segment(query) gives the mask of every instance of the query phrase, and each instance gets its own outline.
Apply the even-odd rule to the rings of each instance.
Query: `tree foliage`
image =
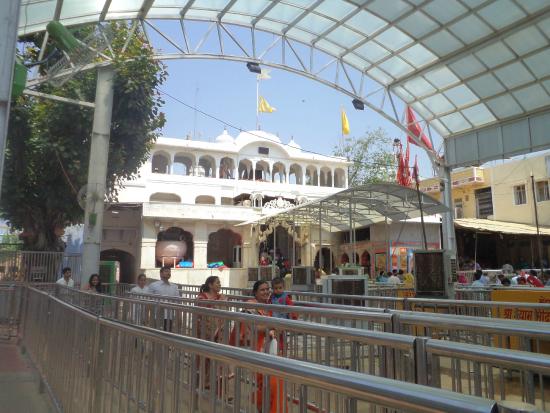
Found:
[[[380,128],[367,131],[364,136],[358,138],[354,137],[346,137],[343,144],[334,148],[334,155],[344,157],[353,163],[350,167],[348,176],[349,186],[358,186],[370,183],[394,181],[396,166],[395,158],[390,149],[393,141],[384,129]]]
[[[94,109],[26,96],[22,96],[16,102],[12,102],[2,192],[1,214],[14,229],[22,230],[25,248],[35,250],[63,250],[60,236],[64,227],[81,222],[84,214],[77,201],[77,192],[87,181],[93,114]],[[112,23],[114,36],[112,40],[113,66],[115,70],[114,95],[107,180],[107,190],[110,197],[116,197],[116,188],[123,180],[132,179],[145,160],[165,121],[164,114],[160,111],[163,101],[155,88],[163,83],[167,75],[164,64],[152,59],[153,51],[138,31],[123,51],[130,28],[124,23]],[[77,75],[60,88],[55,88],[48,84],[42,84],[38,91],[91,102],[95,99],[97,71],[91,70]],[[26,40],[25,59],[36,59],[42,39],[38,36]],[[90,32],[90,28],[83,27],[76,32],[77,38]]]

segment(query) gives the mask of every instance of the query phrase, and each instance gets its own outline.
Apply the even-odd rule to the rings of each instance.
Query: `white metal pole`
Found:
[[[19,18],[20,0],[8,0],[6,4],[0,8],[0,55],[3,57],[0,61],[0,190],[2,183],[2,179],[9,118],[14,65],[17,37],[17,30]]]
[[[102,236],[104,201],[105,196],[111,122],[113,101],[114,71],[113,67],[107,66],[98,69],[93,126],[90,153],[84,227],[84,238],[82,263],[81,286],[85,285],[84,280],[92,274],[99,272],[100,248]]]

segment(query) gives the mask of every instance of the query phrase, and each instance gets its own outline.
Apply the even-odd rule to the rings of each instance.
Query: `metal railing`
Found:
[[[209,340],[255,350],[267,339],[269,330],[277,330],[275,338],[279,344],[280,354],[289,358],[371,374],[413,382],[415,378],[414,351],[414,338],[370,329],[351,328],[358,324],[356,317],[363,318],[362,324],[370,323],[372,327],[377,327],[373,320],[391,330],[392,315],[377,312],[372,316],[364,313],[350,314],[345,313],[340,316],[339,322],[347,321],[348,326],[324,325],[312,321],[316,318],[331,319],[330,311],[323,309],[303,309],[303,314],[309,316],[307,321],[298,321],[257,315],[245,312],[282,310],[277,306],[246,303],[238,303],[238,313],[203,306],[227,308],[224,304],[234,304],[208,301],[199,306],[187,305],[172,304],[167,297],[143,296],[147,299],[106,296],[58,286],[57,296],[62,300],[107,318]]]
[[[0,283],[0,338],[9,338],[17,336],[17,331],[21,315],[21,301],[23,288],[21,284],[15,283]]]
[[[501,400],[526,400],[545,410],[550,390],[543,385],[548,379],[550,357],[545,355],[516,351],[521,348],[532,350],[533,342],[539,352],[550,337],[550,331],[544,324],[501,320],[492,320],[464,317],[397,312],[391,315],[393,329],[410,335],[406,336],[313,324],[191,306],[169,304],[161,301],[164,297],[148,296],[146,300],[107,297],[58,287],[60,291],[67,291],[72,302],[108,317],[161,330],[166,328],[166,319],[170,320],[171,332],[256,349],[258,343],[254,339],[231,342],[232,331],[240,338],[240,331],[248,331],[252,338],[263,331],[276,329],[283,347],[282,355],[295,359],[424,384],[464,393]],[[202,305],[223,307],[236,304],[205,300]],[[242,303],[248,308],[261,308],[265,310],[276,306]],[[479,343],[487,347],[482,347],[470,343]],[[533,386],[538,382],[538,390]]]
[[[398,381],[284,358],[136,326],[105,319],[75,308],[36,289],[28,288],[23,337],[23,344],[63,410],[68,413],[85,411],[96,412],[130,411],[145,412],[271,412],[303,413],[308,412],[386,412],[388,408],[404,412],[498,412],[494,401]]]
[[[81,272],[81,254],[66,254],[62,252],[13,251],[0,251],[0,281],[50,282],[55,282],[61,275],[61,269],[64,267],[71,267],[74,279],[78,279]]]
[[[543,319],[544,314],[550,314],[550,304],[523,303],[469,302],[463,303],[459,300],[434,300],[410,298],[405,302],[416,311],[385,310],[381,314],[381,309],[357,307],[342,305],[299,302],[288,310],[304,321],[340,326],[435,338],[471,344],[480,344],[500,348],[516,349],[525,351],[550,354],[550,323],[530,321],[524,314],[533,314],[535,319]],[[238,300],[248,298],[239,296],[230,301],[204,301],[204,305],[210,305],[233,312],[246,311],[250,309],[260,309],[266,312],[272,311],[281,312],[281,306],[248,303]],[[168,302],[183,305],[193,305],[197,302],[195,298],[180,298],[146,295],[137,297],[148,300]],[[508,317],[488,319],[509,308],[513,310]],[[447,309],[454,310],[456,313],[446,314],[439,311]],[[465,310],[477,310],[474,316],[471,311],[460,315]],[[518,320],[511,320],[515,315]],[[189,296],[196,297],[196,293]]]
[[[460,315],[469,316],[500,318],[546,322],[550,322],[550,303],[531,303],[459,299],[455,300],[445,299],[411,298],[389,297],[329,294],[295,291],[288,291],[292,294],[296,305],[320,308],[339,308],[337,306],[353,306],[355,311],[364,309],[372,312],[374,308]],[[224,288],[222,290],[230,300],[244,300],[250,298],[250,289]],[[196,288],[182,289],[180,292],[182,297],[191,298],[196,297],[198,287]]]
[[[436,387],[476,396],[500,400],[525,401],[543,411],[547,411],[550,394],[550,388],[544,384],[550,380],[550,357],[543,357],[537,354],[493,348],[488,352],[486,347],[439,340],[428,339],[424,344],[427,358],[431,361],[430,372],[427,384]]]

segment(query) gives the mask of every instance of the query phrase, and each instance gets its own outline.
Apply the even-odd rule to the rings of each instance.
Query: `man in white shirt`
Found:
[[[171,275],[171,268],[167,266],[163,266],[160,271],[160,276],[161,280],[156,281],[149,285],[149,290],[151,294],[158,295],[167,296],[180,297],[179,291],[176,285],[169,282]]]
[[[142,273],[138,275],[137,280],[137,285],[133,287],[130,291],[130,293],[139,294],[149,294],[151,293],[149,288],[146,284],[146,274]]]
[[[62,269],[62,278],[58,279],[56,283],[60,285],[61,285],[72,288],[74,287],[74,281],[71,277],[72,273],[71,268],[67,267],[66,267]]]
[[[388,278],[387,283],[390,284],[396,285],[401,283],[401,281],[398,276],[394,273],[392,273],[392,275]]]
[[[165,296],[180,297],[179,291],[176,285],[169,282],[171,275],[171,268],[167,266],[163,266],[160,271],[160,276],[161,280],[156,281],[149,285],[149,291],[151,294]],[[163,329],[166,331],[172,331],[173,310],[165,310],[164,315],[164,320]]]

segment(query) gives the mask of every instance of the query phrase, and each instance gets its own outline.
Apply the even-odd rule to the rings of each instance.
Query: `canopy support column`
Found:
[[[84,286],[84,280],[92,274],[99,273],[100,247],[102,238],[104,203],[105,197],[111,123],[114,88],[114,69],[110,66],[98,68],[93,125],[88,173],[84,228],[84,237],[82,263],[81,286]]]
[[[20,0],[8,0],[7,4],[0,8],[0,45],[0,56],[4,56],[0,63],[0,190],[2,185],[2,179],[9,119],[11,97],[12,83],[17,37],[17,30],[19,18]]]
[[[443,203],[448,209],[448,211],[442,213],[442,223],[443,243],[442,247],[445,252],[445,287],[448,297],[450,291],[452,272],[452,262],[456,262],[457,255],[456,244],[456,237],[454,227],[452,189],[451,168],[447,166],[440,166],[439,171],[444,184],[443,199]]]

